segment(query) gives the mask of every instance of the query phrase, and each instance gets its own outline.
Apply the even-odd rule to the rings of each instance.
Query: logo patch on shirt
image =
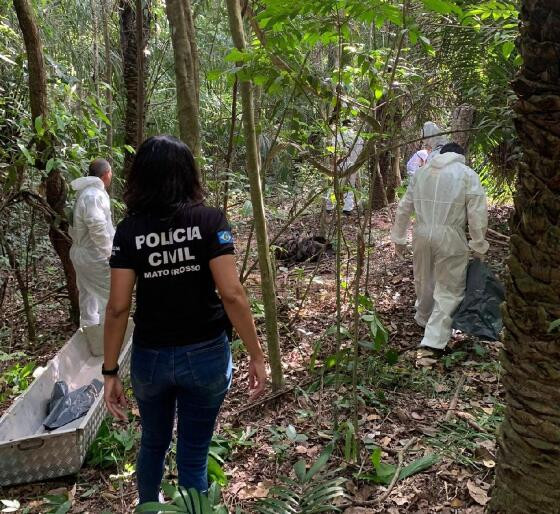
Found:
[[[233,237],[231,232],[229,231],[221,231],[217,233],[219,243],[223,245],[224,244],[228,244],[233,243]]]

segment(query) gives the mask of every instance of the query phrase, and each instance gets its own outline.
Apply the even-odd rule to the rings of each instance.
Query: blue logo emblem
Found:
[[[217,233],[219,243],[222,244],[228,244],[233,243],[233,237],[230,231],[221,231]]]

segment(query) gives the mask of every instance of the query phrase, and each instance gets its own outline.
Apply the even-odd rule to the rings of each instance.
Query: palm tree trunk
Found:
[[[550,322],[560,317],[560,146],[560,3],[556,0],[523,0],[521,11],[521,34],[519,47],[524,63],[520,73],[512,85],[518,96],[515,124],[524,153],[520,168],[514,215],[512,221],[511,252],[504,319],[506,330],[502,363],[505,369],[506,413],[500,432],[496,480],[489,512],[513,514],[522,513],[560,513],[560,332],[549,333]]]

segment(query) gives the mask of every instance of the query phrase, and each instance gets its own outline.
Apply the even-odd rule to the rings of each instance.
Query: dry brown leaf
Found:
[[[480,487],[476,485],[473,481],[469,480],[467,483],[467,488],[471,497],[474,501],[480,505],[485,506],[490,499],[488,496],[486,491]]]
[[[431,367],[438,362],[437,359],[430,358],[426,357],[427,358],[421,358],[416,360],[416,365],[418,366],[427,367]]]
[[[426,418],[421,413],[414,411],[411,413],[411,417],[416,420],[423,420]]]
[[[380,440],[380,444],[383,446],[388,447],[392,440],[393,439],[389,436],[385,436]]]
[[[408,497],[404,497],[400,496],[398,497],[393,499],[394,503],[399,506],[403,506],[404,505],[410,501]]]
[[[56,496],[65,495],[65,497],[68,493],[68,491],[66,487],[59,487],[48,491],[47,494],[47,495],[52,496]]]
[[[440,393],[449,391],[449,387],[447,385],[443,384],[436,384],[435,389],[434,387],[435,392]]]
[[[308,449],[307,447],[300,445],[298,445],[295,449],[296,453],[299,454],[303,454],[307,455]]]
[[[451,502],[450,506],[453,508],[461,508],[463,505],[463,501],[458,498],[454,498]]]
[[[425,435],[432,437],[436,436],[438,432],[438,431],[435,427],[426,425],[418,425],[417,424],[416,429]]]
[[[496,465],[495,461],[491,459],[483,459],[483,465],[488,468],[494,468]]]
[[[259,482],[256,486],[252,485],[247,485],[243,488],[238,491],[237,497],[243,500],[248,499],[261,498],[266,498],[270,489],[270,485],[265,482]]]

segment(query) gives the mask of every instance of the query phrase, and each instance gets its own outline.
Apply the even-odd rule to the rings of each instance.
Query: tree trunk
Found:
[[[136,128],[137,132],[136,137],[137,147],[143,142],[144,138],[145,112],[145,58],[144,53],[146,44],[144,32],[144,15],[143,0],[136,0],[135,18],[136,26],[136,55],[138,80],[137,82],[141,87],[137,87],[136,114],[137,118],[136,123]]]
[[[139,30],[136,20],[136,9],[132,4],[132,0],[120,0],[119,8],[120,12],[120,37],[123,65],[123,75],[126,92],[126,104],[124,124],[124,143],[136,150],[143,141],[138,138],[144,135],[146,77],[145,70],[139,68],[139,61],[144,61],[143,50],[146,44],[149,25],[149,17],[146,9],[142,9],[142,24],[143,30]],[[123,165],[124,177],[128,175],[134,156],[127,150]],[[140,32],[143,39],[137,45]]]
[[[247,169],[250,183],[251,199],[253,208],[255,229],[257,241],[262,292],[265,312],[268,355],[272,373],[272,382],[273,390],[277,390],[281,387],[283,380],[278,332],[274,277],[271,260],[264,207],[258,163],[258,152],[254,116],[252,85],[251,80],[239,79],[243,118],[243,126],[247,149]],[[227,0],[230,28],[234,44],[240,52],[245,50],[245,39],[240,7],[238,0]]]
[[[198,57],[194,25],[190,0],[167,0],[166,5],[168,18],[170,26],[174,53],[177,97],[177,108],[180,136],[193,152],[194,156],[199,158],[201,149],[199,113],[199,80]]]
[[[27,324],[28,338],[29,343],[36,343],[36,327],[35,318],[30,300],[30,296],[28,283],[24,278],[19,262],[15,253],[9,242],[5,237],[3,232],[0,228],[0,243],[4,248],[8,257],[9,263],[14,273],[18,286],[22,300],[24,313],[26,317]]]
[[[28,61],[28,74],[31,114],[34,123],[37,118],[41,117],[45,126],[48,120],[46,75],[44,64],[42,46],[37,25],[30,6],[27,0],[13,0],[14,5],[18,20],[24,39]],[[68,296],[70,301],[70,313],[72,321],[77,323],[79,319],[79,306],[75,272],[69,256],[71,241],[68,235],[68,224],[64,211],[67,190],[65,181],[59,170],[53,169],[48,175],[45,181],[47,203],[57,213],[59,221],[57,229],[51,225],[49,232],[49,237],[52,245],[61,260],[66,280]],[[44,138],[37,142],[38,166],[44,169],[52,151],[52,145]]]
[[[112,109],[113,100],[112,87],[112,78],[113,72],[111,56],[110,24],[111,18],[111,7],[112,3],[108,0],[101,0],[101,13],[103,28],[104,56],[105,64],[104,80],[106,84],[105,105],[105,113],[110,122],[110,126],[107,126],[106,143],[109,153],[107,156],[108,161],[112,164],[113,131],[112,122],[113,124]]]
[[[456,108],[452,116],[451,129],[453,131],[464,131],[462,132],[455,132],[452,136],[453,141],[460,145],[465,151],[465,157],[468,163],[469,147],[471,136],[471,132],[469,131],[472,127],[474,118],[475,111],[473,106],[469,104],[462,104]]]
[[[524,63],[513,85],[517,96],[515,125],[524,153],[519,172],[513,219],[506,302],[504,310],[505,336],[502,362],[505,372],[503,379],[506,395],[505,418],[500,430],[495,485],[489,512],[514,514],[559,512],[560,496],[560,332],[548,332],[551,321],[560,318],[560,152],[560,69],[558,57],[560,46],[560,4],[555,0],[522,0],[520,50]]]

